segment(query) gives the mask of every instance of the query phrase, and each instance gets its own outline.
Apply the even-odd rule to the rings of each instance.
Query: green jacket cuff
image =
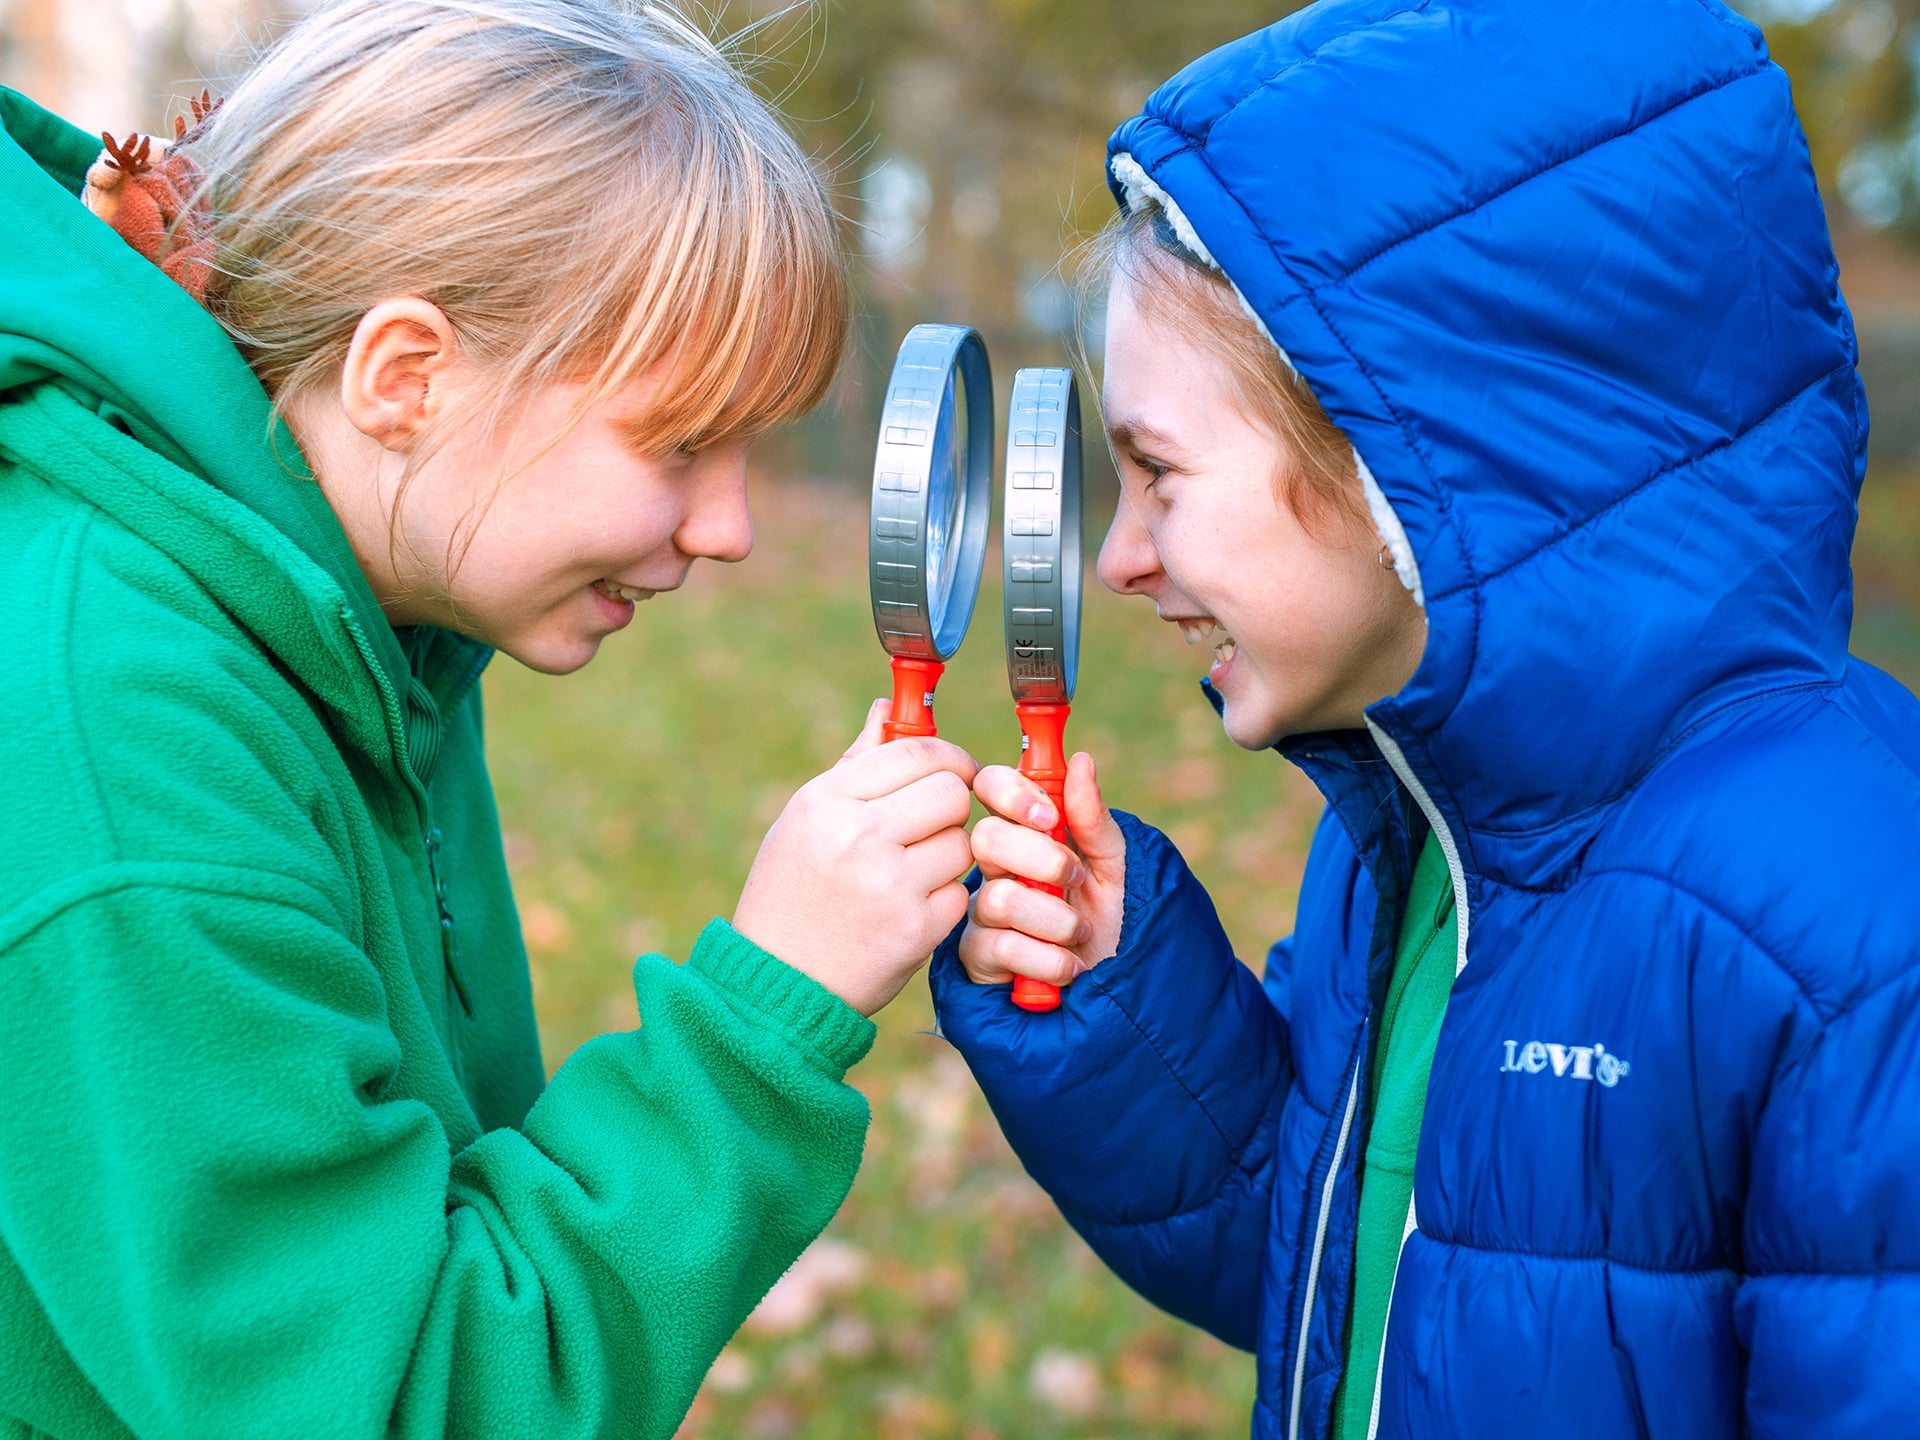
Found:
[[[868,1053],[877,1032],[874,1023],[812,978],[786,964],[738,932],[729,922],[716,917],[707,924],[695,944],[687,966],[721,991],[736,1010],[786,1032],[821,1065],[839,1077]]]

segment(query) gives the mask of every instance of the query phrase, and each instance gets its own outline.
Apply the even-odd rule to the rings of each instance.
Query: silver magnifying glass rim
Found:
[[[900,348],[888,384],[875,457],[869,531],[869,577],[874,622],[881,643],[890,654],[946,662],[958,648],[970,623],[983,575],[990,518],[994,423],[990,368],[983,340],[971,327],[921,323],[908,332]],[[944,397],[956,381],[964,383],[967,425],[965,444],[956,458],[960,503],[949,545],[955,549],[948,588],[935,626],[935,578],[927,576],[926,553],[938,424]]]
[[[1077,386],[1071,368],[1051,367],[1019,370],[1013,383],[1003,505],[1003,568],[1007,666],[1012,695],[1017,703],[1064,704],[1071,701],[1077,676],[1082,591],[1082,436]]]

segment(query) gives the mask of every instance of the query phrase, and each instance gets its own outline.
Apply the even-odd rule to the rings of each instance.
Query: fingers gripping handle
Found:
[[[1053,802],[1057,819],[1050,836],[1063,844],[1068,841],[1064,802],[1067,761],[1064,746],[1064,732],[1071,706],[1060,704],[1018,704],[1015,709],[1022,728],[1022,752],[1018,771],[1037,782]],[[1012,1003],[1027,1011],[1042,1012],[1055,1010],[1061,1004],[1059,987],[1023,976],[1013,978]],[[1058,887],[1022,878],[1020,884],[1057,896],[1064,892]]]
[[[892,657],[893,695],[888,719],[882,722],[882,742],[909,736],[935,736],[937,732],[933,707],[935,686],[946,668],[938,661],[899,656]]]

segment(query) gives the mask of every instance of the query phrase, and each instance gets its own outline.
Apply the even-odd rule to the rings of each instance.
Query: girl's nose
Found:
[[[1160,560],[1151,538],[1135,515],[1123,490],[1117,504],[1115,514],[1100,550],[1097,566],[1098,577],[1111,590],[1120,594],[1143,594],[1160,571]]]
[[[744,560],[751,551],[754,536],[747,498],[746,450],[744,446],[701,457],[701,475],[686,516],[675,536],[677,547],[687,556],[735,563]]]

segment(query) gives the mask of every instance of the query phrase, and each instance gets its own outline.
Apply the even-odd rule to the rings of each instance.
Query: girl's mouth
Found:
[[[1191,646],[1205,641],[1210,644],[1215,656],[1214,670],[1224,669],[1234,659],[1237,649],[1236,641],[1222,629],[1217,622],[1209,617],[1180,619],[1176,621],[1187,643]]]
[[[604,625],[609,632],[623,629],[634,617],[637,602],[650,598],[656,592],[624,585],[602,578],[591,583],[588,588],[593,595]]]
[[[651,598],[656,592],[636,587],[625,586],[609,579],[602,578],[591,583],[593,588],[610,600],[635,603]]]

